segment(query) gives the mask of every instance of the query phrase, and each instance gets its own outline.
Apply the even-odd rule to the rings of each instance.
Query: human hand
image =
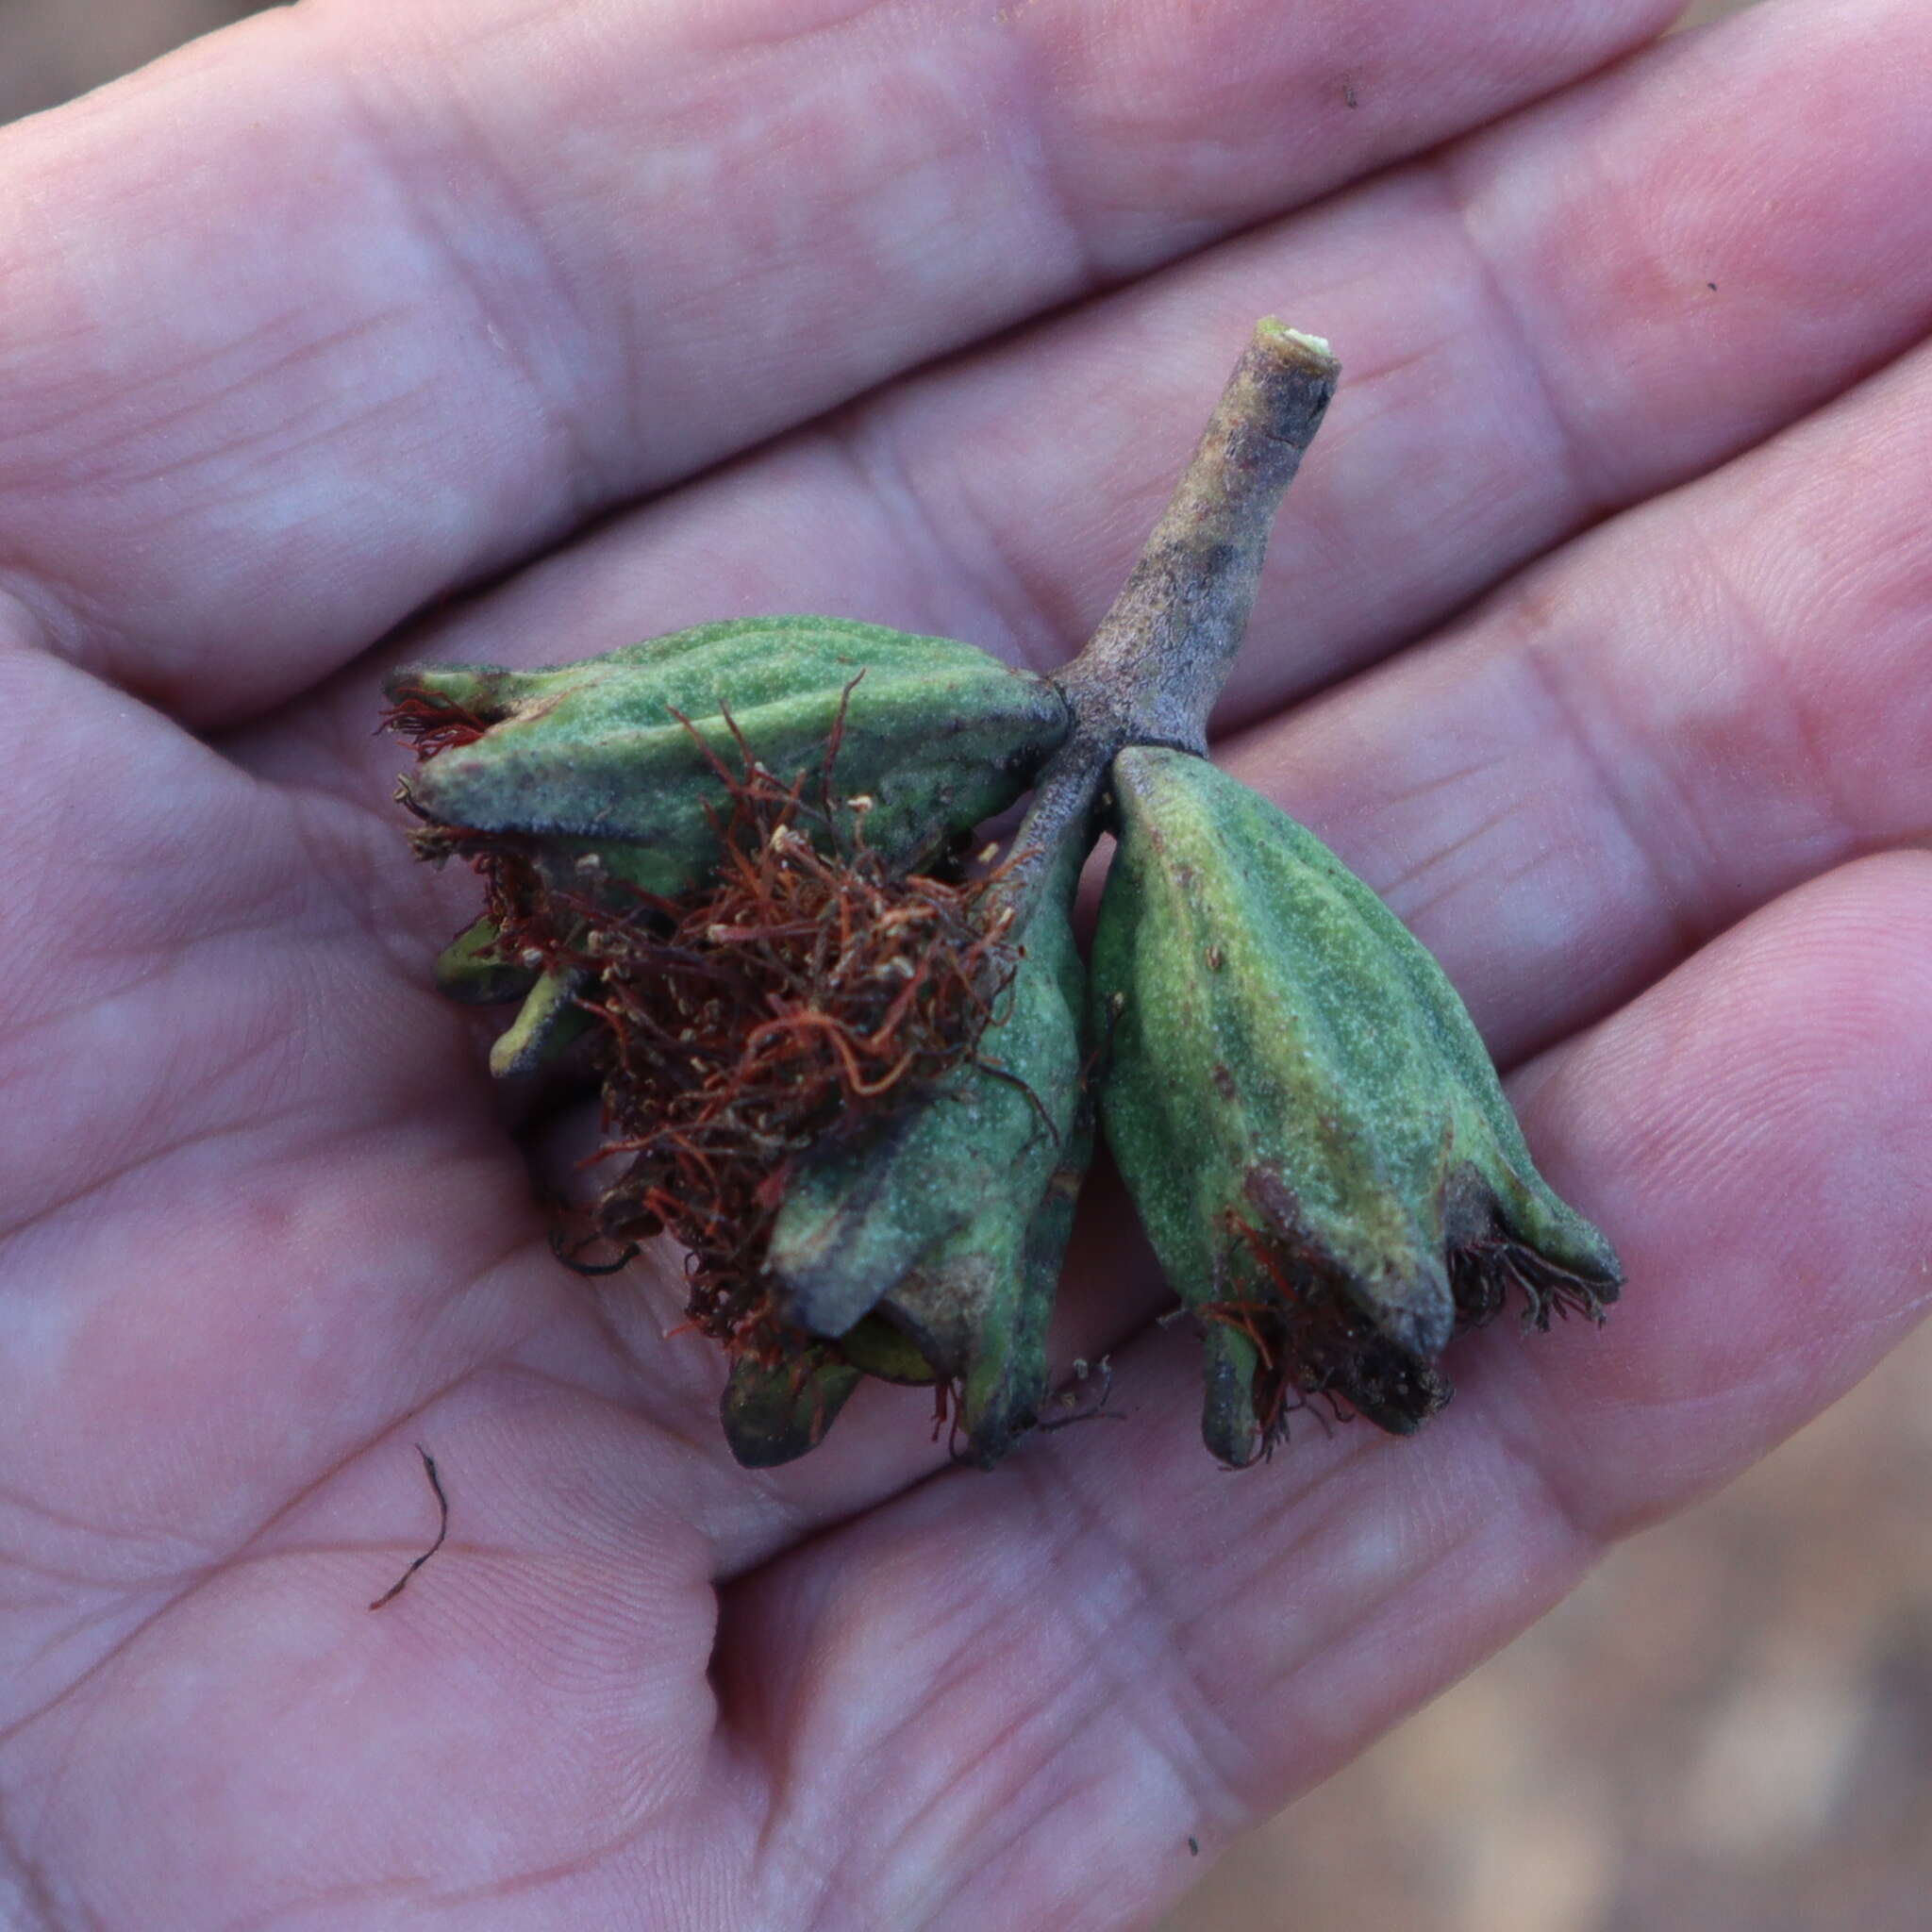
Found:
[[[1917,850],[1932,791],[1927,455],[1932,24],[1904,0],[1790,1],[1591,74],[1666,23],[1672,0],[1281,8],[1039,0],[1002,11],[343,3],[272,14],[0,139],[0,911],[14,975],[0,1058],[6,1345],[0,1352],[0,1815],[18,1922],[118,1927],[1119,1925],[1145,1921],[1221,1847],[1552,1604],[1607,1541],[1719,1484],[1855,1381],[1925,1305],[1932,871]],[[1274,309],[1336,342],[1343,387],[1287,509],[1224,717],[1227,761],[1336,844],[1445,961],[1506,1068],[1543,1172],[1618,1242],[1630,1284],[1607,1333],[1491,1334],[1452,1356],[1459,1398],[1417,1441],[1305,1428],[1270,1467],[1229,1475],[1200,1452],[1196,1360],[1116,1198],[1090,1216],[1064,1294],[1062,1357],[1112,1352],[1119,1424],[1038,1438],[991,1475],[949,1469],[914,1397],[868,1387],[805,1463],[749,1474],[724,1449],[713,1353],[679,1339],[675,1261],[591,1289],[557,1267],[468,1023],[428,990],[429,958],[474,909],[464,878],[426,893],[387,801],[395,748],[370,739],[379,665],[404,654],[545,663],[735,611],[813,609],[959,636],[1050,668],[1109,601],[1254,317]],[[435,1452],[455,1506],[448,1546],[380,1616],[364,1609],[435,1526],[410,1444]]]

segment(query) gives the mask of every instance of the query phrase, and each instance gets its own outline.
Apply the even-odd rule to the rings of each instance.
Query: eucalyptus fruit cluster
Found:
[[[421,855],[465,858],[484,875],[488,908],[441,956],[437,981],[450,996],[517,1006],[491,1067],[508,1079],[553,1066],[601,1082],[612,1154],[627,1161],[569,1248],[583,1266],[615,1266],[667,1230],[686,1247],[693,1323],[724,1344],[732,1364],[721,1408],[733,1452],[756,1466],[813,1447],[866,1375],[931,1386],[973,1454],[990,1464],[1040,1420],[1048,1395],[1046,1330],[1097,1119],[1157,1255],[1207,1350],[1208,1447],[1232,1465],[1263,1455],[1311,1400],[1407,1433],[1445,1399],[1442,1350],[1458,1329],[1489,1320],[1513,1295],[1533,1325],[1576,1308],[1597,1317],[1620,1283],[1606,1240],[1539,1176],[1469,1015],[1432,958],[1307,830],[1206,759],[1208,711],[1239,649],[1273,514],[1318,425],[1338,375],[1325,344],[1274,322],[1261,323],[1133,575],[1086,651],[1047,678],[1006,667],[970,644],[807,616],[708,625],[548,671],[412,667],[390,679],[391,716],[421,758],[402,794]],[[1073,901],[1083,862],[1103,832],[1117,839],[1088,965],[1074,944]],[[981,828],[1031,799],[1001,859]],[[616,1262],[581,1263],[585,1242],[615,1243]]]

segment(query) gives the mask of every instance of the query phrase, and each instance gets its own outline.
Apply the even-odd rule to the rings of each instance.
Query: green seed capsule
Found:
[[[977,1462],[990,1468],[1038,1421],[1047,1391],[1046,1337],[1075,1201],[1091,1146],[1091,1124],[1081,1124],[1069,1142],[1065,1159],[1029,1219],[995,1203],[981,1220],[945,1239],[854,1327],[835,1341],[803,1339],[794,1356],[774,1369],[745,1358],[735,1364],[720,1409],[734,1457],[746,1467],[768,1467],[794,1459],[818,1445],[858,1384],[867,1376],[908,1387],[948,1382],[958,1390],[958,1424]]]
[[[849,1365],[874,1378],[899,1386],[928,1387],[938,1379],[938,1374],[911,1338],[877,1314],[868,1316],[838,1341],[836,1350]]]
[[[1104,894],[1092,958],[1094,1010],[1104,1036],[1103,1126],[1164,1270],[1185,1301],[1205,1318],[1209,1359],[1205,1435],[1223,1461],[1245,1464],[1274,1441],[1287,1408],[1314,1394],[1340,1398],[1393,1432],[1413,1430],[1449,1393],[1434,1364],[1457,1324],[1489,1319],[1514,1285],[1537,1325],[1571,1306],[1597,1315],[1622,1280],[1610,1245],[1540,1179],[1475,1027],[1441,969],[1381,901],[1310,834],[1232,777],[1190,755],[1141,745],[1113,761],[1120,843]]]
[[[455,665],[399,670],[387,685],[400,724],[433,752],[408,788],[414,809],[434,824],[541,840],[541,858],[565,870],[593,852],[610,874],[668,897],[694,888],[720,856],[717,812],[727,802],[715,761],[736,771],[747,754],[788,781],[806,774],[808,805],[819,802],[818,773],[840,800],[836,831],[848,837],[858,821],[868,847],[895,864],[913,865],[1013,802],[1069,728],[1066,704],[1053,685],[964,643],[818,617],[778,617],[715,623],[562,667],[527,672]]]
[[[873,1311],[908,1338],[938,1376],[961,1386],[960,1423],[980,1459],[991,1462],[1034,1421],[1046,1386],[1045,1332],[1076,1192],[1091,1145],[1084,1108],[1081,1024],[1085,987],[1067,910],[1080,853],[1071,845],[1058,877],[1026,926],[1024,957],[972,1060],[848,1144],[830,1141],[804,1157],[791,1181],[769,1243],[766,1265],[783,1291],[788,1318],[816,1336],[842,1338]]]
[[[489,1060],[491,1074],[500,1078],[535,1072],[549,1063],[591,1029],[591,1019],[578,1003],[578,996],[590,989],[588,975],[573,973],[545,973],[539,978],[524,1001],[514,1022],[492,1044]]]
[[[1060,1161],[1029,1213],[1022,1197],[990,1202],[982,1214],[944,1241],[881,1299],[868,1324],[891,1323],[934,1374],[958,1389],[958,1424],[976,1460],[990,1468],[1036,1423],[1048,1391],[1046,1340],[1077,1194],[1091,1153],[1091,1124],[1083,1107],[1062,1145]],[[842,1345],[849,1359],[857,1359],[847,1337]]]

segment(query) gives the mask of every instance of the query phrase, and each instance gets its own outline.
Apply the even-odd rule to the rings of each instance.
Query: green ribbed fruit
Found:
[[[867,1324],[889,1324],[930,1368],[933,1378],[952,1382],[958,1390],[958,1423],[976,1461],[990,1468],[1038,1421],[1048,1391],[1046,1340],[1077,1196],[1091,1158],[1093,1132],[1085,1108],[1065,1126],[1058,1161],[1028,1211],[1026,1192],[1034,1177],[1031,1160],[1023,1163],[1019,1195],[987,1200],[982,1213],[943,1240],[880,1300]],[[846,1339],[847,1358],[858,1360]]]
[[[1475,1026],[1440,967],[1374,892],[1305,829],[1239,781],[1189,754],[1139,745],[1113,761],[1119,844],[1103,897],[1091,962],[1093,1011],[1105,1043],[1100,1121],[1166,1275],[1203,1322],[1209,1356],[1205,1436],[1223,1461],[1243,1464],[1272,1443],[1289,1408],[1316,1394],[1339,1398],[1391,1431],[1407,1434],[1447,1397],[1435,1362],[1459,1323],[1486,1321],[1514,1286],[1540,1326],[1556,1307],[1599,1311],[1622,1280],[1610,1245],[1540,1178]]]
[[[1069,729],[1066,704],[1051,682],[1009,668],[971,644],[825,618],[790,615],[713,623],[557,668],[524,672],[475,666],[406,667],[387,681],[391,701],[411,700],[485,726],[478,738],[436,752],[408,781],[414,809],[432,822],[476,832],[537,837],[565,884],[577,860],[594,852],[607,874],[668,897],[694,889],[720,856],[716,813],[728,800],[712,759],[738,773],[746,751],[784,782],[808,774],[807,806],[820,803],[822,774],[841,803],[839,833],[850,835],[855,801],[862,799],[864,841],[892,864],[910,867],[1013,802]],[[833,731],[841,729],[835,761],[826,758]]]
[[[959,1423],[979,1460],[992,1462],[1035,1421],[1046,1389],[1045,1334],[1078,1188],[1091,1149],[1083,1079],[1084,974],[1073,940],[1069,905],[1081,854],[1071,842],[1052,887],[1025,927],[1024,956],[970,1061],[845,1142],[833,1135],[802,1158],[791,1176],[768,1245],[766,1265],[783,1294],[786,1317],[807,1332],[836,1341],[871,1317],[905,1336],[938,1377],[960,1386]]]

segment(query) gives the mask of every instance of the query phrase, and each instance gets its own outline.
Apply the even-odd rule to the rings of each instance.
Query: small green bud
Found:
[[[1094,1012],[1104,1034],[1103,1127],[1165,1272],[1186,1302],[1206,1318],[1209,1360],[1205,1435],[1223,1461],[1247,1463],[1278,1435],[1286,1409],[1311,1395],[1337,1396],[1388,1429],[1407,1434],[1447,1398],[1436,1360],[1458,1324],[1488,1320],[1515,1285],[1537,1326],[1570,1306],[1598,1315],[1622,1280],[1609,1244],[1540,1179],[1479,1035],[1443,973],[1384,904],[1310,834],[1240,782],[1190,754],[1139,745],[1113,761],[1120,843],[1105,890],[1092,957]]]
[[[534,1072],[553,1062],[567,1047],[591,1030],[591,1019],[578,1003],[578,995],[590,989],[589,975],[575,972],[543,972],[525,999],[512,1024],[491,1044],[490,1069],[499,1079]]]
[[[1046,1336],[1076,1198],[1091,1148],[1091,1121],[1077,1121],[1061,1162],[1030,1216],[1013,1214],[1008,1202],[993,1202],[981,1219],[946,1238],[857,1324],[834,1341],[800,1337],[798,1348],[774,1367],[746,1356],[735,1360],[721,1405],[721,1417],[733,1456],[746,1467],[770,1467],[797,1458],[818,1445],[860,1381],[867,1376],[908,1387],[949,1383],[958,1392],[957,1423],[977,1462],[990,1468],[1037,1422],[1047,1394]]]
[[[530,672],[458,665],[401,669],[387,685],[397,727],[415,733],[426,760],[408,786],[412,809],[434,825],[540,841],[539,863],[551,888],[571,883],[579,860],[593,857],[608,874],[665,897],[697,887],[721,856],[717,815],[729,803],[720,772],[752,758],[787,779],[822,771],[838,799],[836,833],[849,837],[857,820],[867,846],[892,864],[913,865],[1013,802],[1068,729],[1068,708],[1055,686],[965,643],[820,617],[774,617],[714,623],[569,665]]]
[[[487,916],[475,921],[446,947],[434,964],[435,984],[443,996],[463,1005],[491,1005],[523,1000],[537,983],[539,969],[501,956],[497,949],[501,931],[496,921]]]
[[[910,1339],[875,1315],[865,1319],[835,1343],[800,1337],[792,1350],[773,1365],[747,1355],[735,1360],[719,1406],[724,1430],[735,1458],[745,1468],[771,1468],[798,1458],[820,1444],[850,1396],[866,1376],[899,1385],[930,1386],[938,1377]]]
[[[877,1314],[867,1316],[837,1341],[836,1349],[845,1361],[867,1375],[894,1385],[926,1387],[938,1380],[938,1372],[921,1352],[915,1341]]]
[[[794,1460],[817,1446],[861,1379],[863,1372],[848,1363],[835,1347],[811,1342],[774,1367],[745,1356],[735,1360],[720,1405],[721,1421],[735,1459],[745,1468],[769,1468]]]

